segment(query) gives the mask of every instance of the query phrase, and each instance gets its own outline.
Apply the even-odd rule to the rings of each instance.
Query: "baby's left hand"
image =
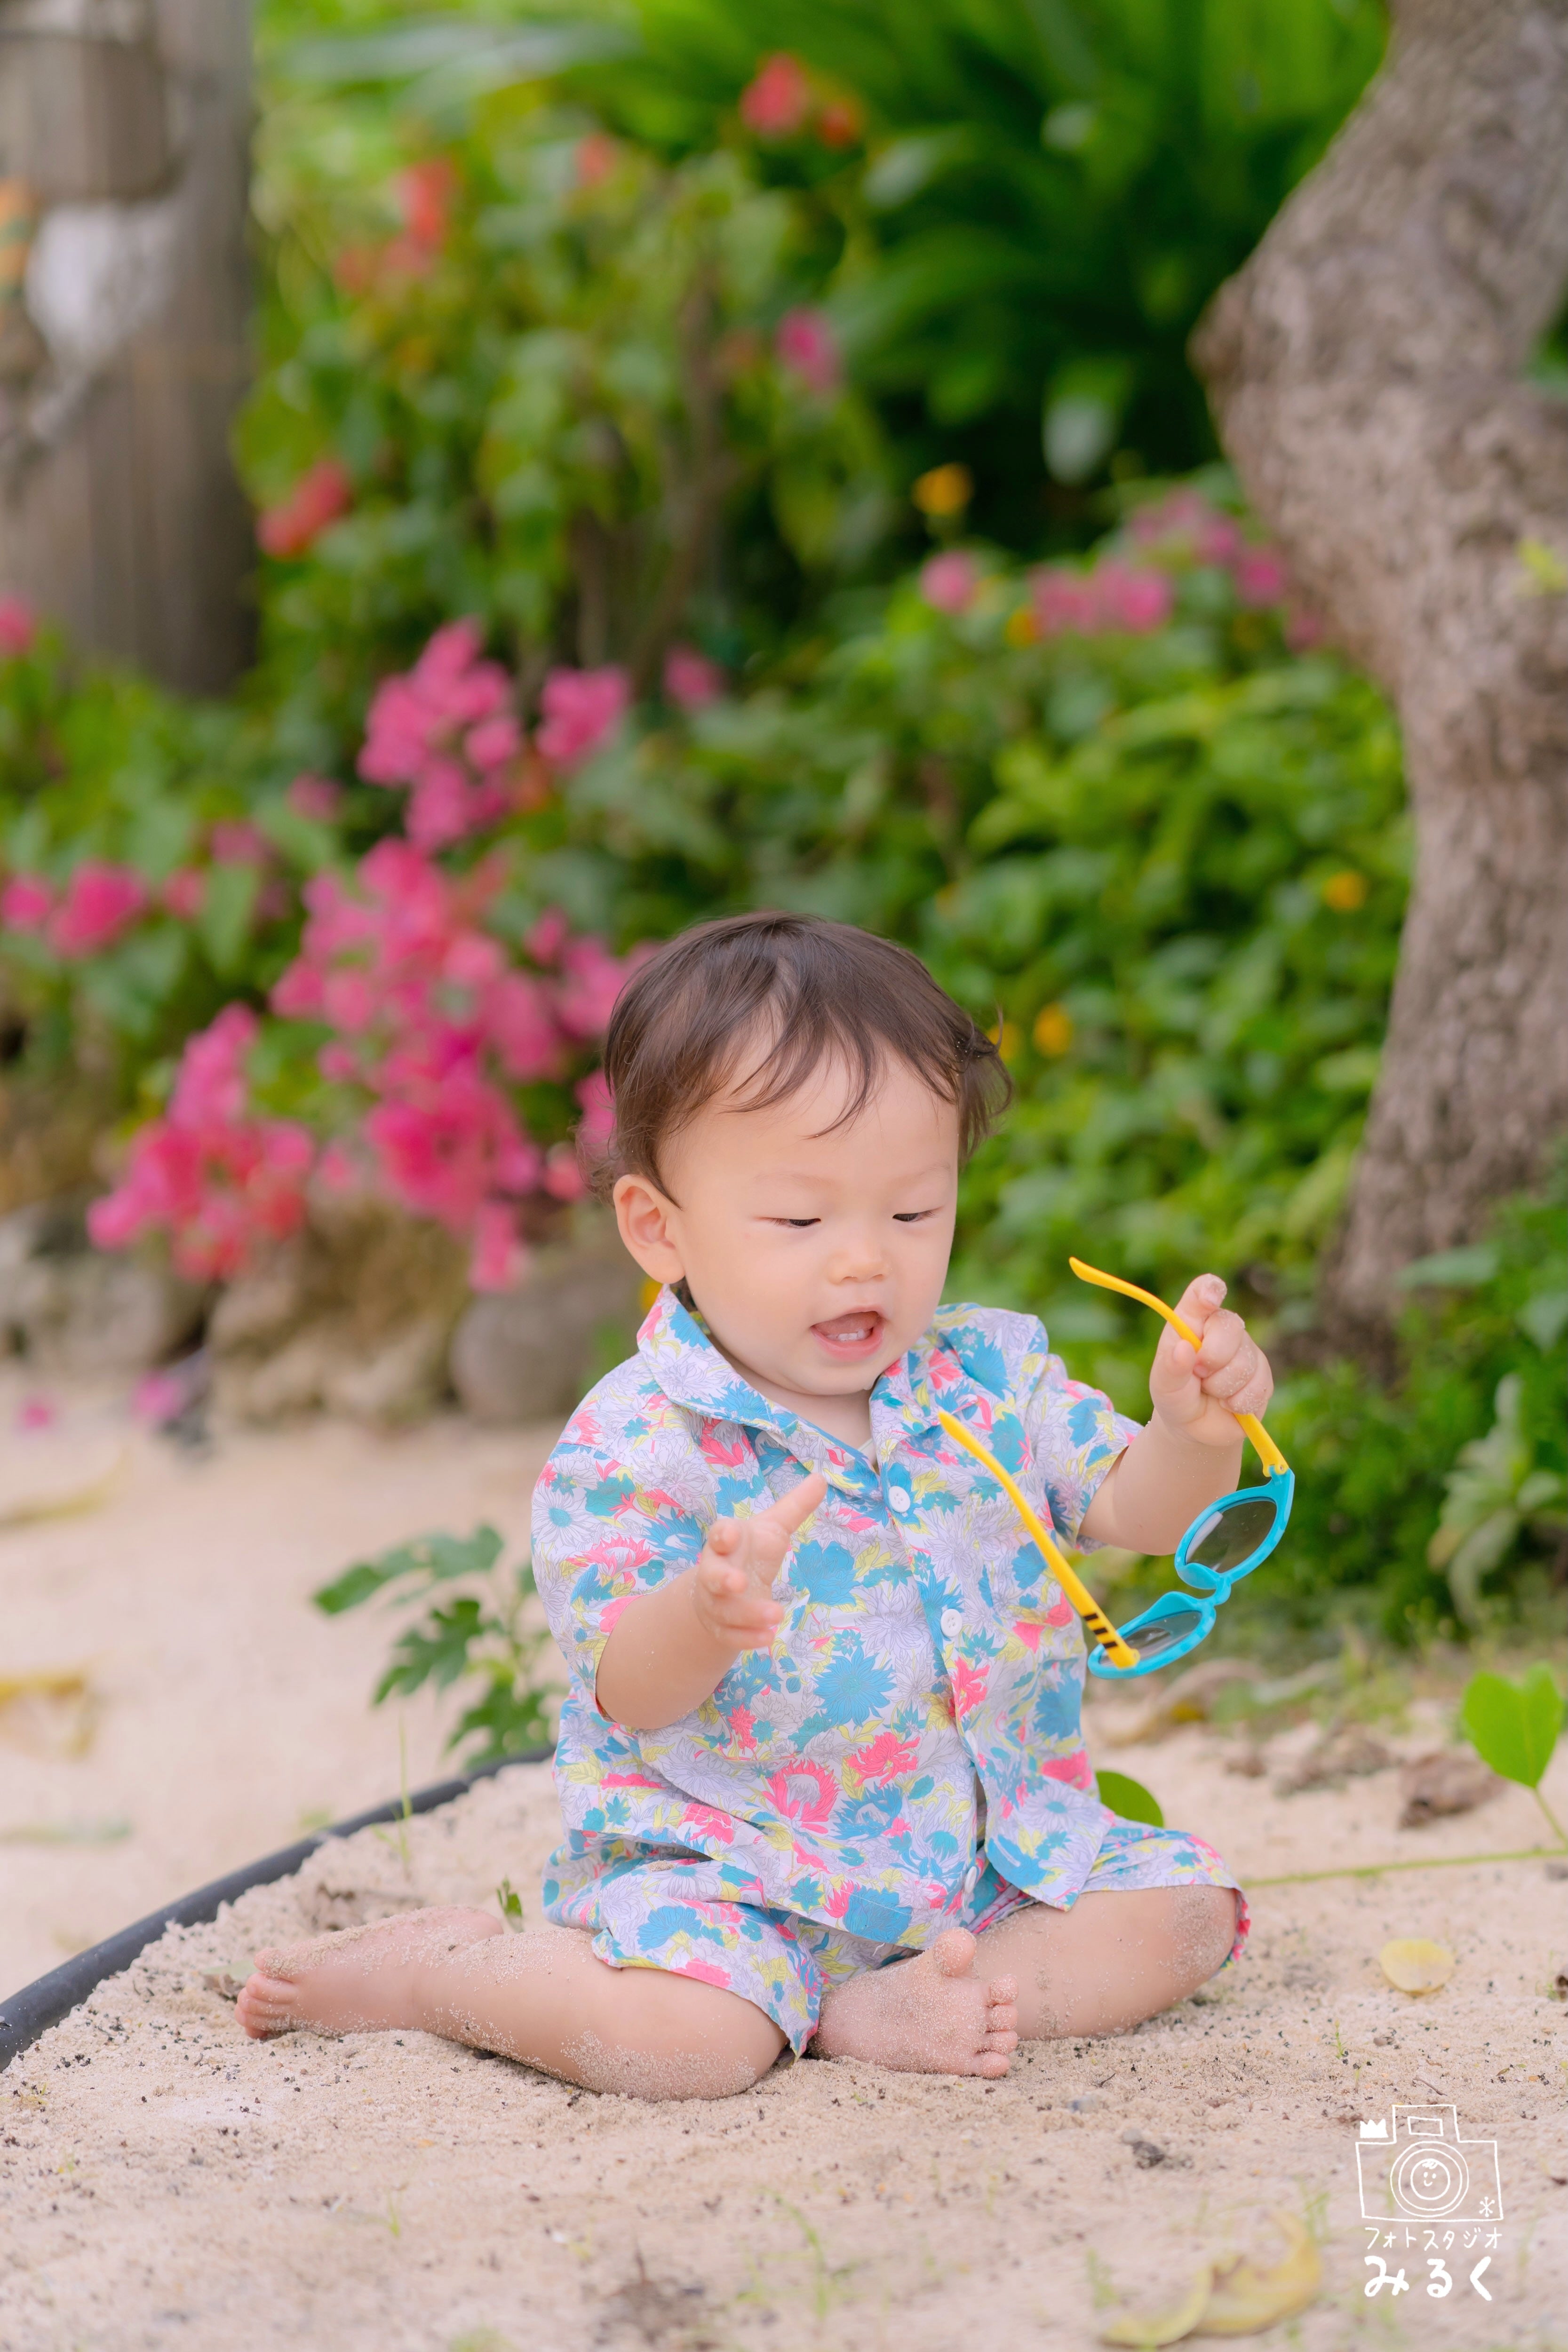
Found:
[[[1270,1365],[1237,1315],[1223,1307],[1226,1286],[1217,1276],[1204,1273],[1188,1285],[1176,1310],[1199,1335],[1202,1345],[1196,1351],[1168,1325],[1163,1331],[1150,1372],[1150,1392],[1154,1413],[1175,1435],[1206,1444],[1229,1447],[1239,1439],[1236,1416],[1242,1413],[1263,1414],[1273,1392]]]

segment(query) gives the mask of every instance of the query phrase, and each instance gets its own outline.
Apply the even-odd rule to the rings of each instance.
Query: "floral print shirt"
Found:
[[[987,1857],[1000,1875],[1038,1900],[1068,1905],[1088,1878],[1111,1815],[1099,1801],[1079,1722],[1085,1651],[1079,1621],[997,1484],[940,1428],[938,1404],[972,1427],[1069,1545],[1100,1479],[1139,1429],[1098,1391],[1070,1380],[1036,1318],[972,1305],[940,1308],[930,1331],[871,1391],[872,1444],[864,1452],[762,1398],[731,1366],[668,1288],[647,1317],[636,1357],[604,1378],[576,1412],[540,1479],[534,1503],[533,1566],[551,1625],[572,1674],[559,1728],[556,1773],[568,1837],[550,1873],[557,1893],[655,1855],[704,1855],[721,1862],[731,1899],[784,1910],[881,1942],[921,1946],[960,1911]],[[695,1561],[712,1520],[761,1510],[815,1469],[827,1479],[827,1497],[797,1536],[773,1591],[786,1613],[771,1649],[745,1652],[702,1706],[664,1728],[634,1732],[606,1719],[594,1698],[598,1660],[620,1611]]]

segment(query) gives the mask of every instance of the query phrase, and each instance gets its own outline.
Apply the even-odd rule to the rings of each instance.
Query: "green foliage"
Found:
[[[1248,254],[1290,188],[1316,161],[1380,59],[1384,18],[1372,0],[1276,0],[1264,7],[1212,0],[1043,0],[1001,7],[984,0],[637,0],[640,53],[577,78],[617,121],[679,152],[733,135],[735,100],[764,55],[789,51],[865,112],[865,144],[828,145],[812,125],[758,142],[776,182],[810,192],[820,215],[829,301],[857,373],[898,434],[906,478],[941,457],[963,457],[977,476],[980,526],[1016,545],[1031,546],[1120,452],[1122,470],[1187,468],[1213,451],[1204,400],[1185,362],[1185,341],[1208,297]],[[1040,481],[1042,427],[1058,486]]]
[[[1447,1286],[1418,1286],[1400,1322],[1398,1376],[1385,1386],[1363,1365],[1346,1360],[1289,1376],[1276,1399],[1268,1424],[1300,1474],[1291,1528],[1254,1595],[1242,1587],[1233,1601],[1237,1627],[1269,1612],[1298,1627],[1343,1612],[1350,1588],[1360,1588],[1380,1630],[1397,1640],[1499,1624],[1552,1575],[1560,1591],[1564,1549],[1556,1520],[1518,1510],[1510,1548],[1475,1574],[1471,1618],[1460,1613],[1447,1579],[1431,1558],[1435,1530],[1457,1475],[1466,1488],[1470,1474],[1459,1458],[1488,1430],[1499,1387],[1514,1381],[1513,1438],[1533,1466],[1525,1475],[1562,1478],[1568,1465],[1563,1418],[1563,1318],[1556,1304],[1568,1284],[1568,1223],[1559,1183],[1551,1198],[1508,1202],[1499,1211],[1486,1252],[1472,1258],[1462,1287],[1450,1266]]]
[[[33,873],[58,886],[73,867],[90,860],[132,866],[156,898],[214,827],[250,817],[258,750],[244,714],[233,707],[186,702],[123,670],[76,665],[55,632],[43,631],[26,654],[0,661],[0,873]],[[282,966],[275,908],[264,900],[258,869],[238,864],[216,870],[200,919],[188,922],[161,911],[74,971],[24,929],[6,928],[0,1006],[27,1032],[30,1062],[40,1079],[89,1075],[110,1097],[161,1062],[258,971],[265,981]]]
[[[407,661],[441,620],[473,614],[533,687],[552,651],[585,666],[624,662],[646,689],[672,635],[696,630],[728,661],[774,637],[820,578],[855,570],[884,534],[891,511],[879,428],[860,395],[831,382],[814,390],[776,360],[773,338],[781,317],[810,290],[809,228],[795,196],[762,187],[742,153],[723,148],[670,163],[597,131],[593,114],[540,80],[526,42],[506,86],[464,102],[451,118],[391,109],[380,89],[346,88],[329,43],[284,49],[268,74],[254,204],[272,249],[264,337],[268,365],[240,431],[241,461],[259,505],[275,512],[314,465],[341,468],[343,511],[279,554],[264,599],[264,673],[282,737],[298,764],[329,764],[342,753],[375,677]],[[474,28],[451,21],[450,37],[465,51]],[[420,245],[405,226],[411,204],[426,232]]]
[[[499,1568],[504,1543],[493,1528],[483,1525],[466,1538],[434,1533],[352,1566],[313,1595],[318,1608],[335,1615],[401,1586],[397,1600],[425,1612],[400,1633],[374,1694],[374,1704],[408,1696],[428,1684],[439,1692],[458,1684],[476,1688],[447,1740],[448,1749],[472,1740],[464,1760],[472,1767],[551,1740],[550,1699],[556,1686],[539,1668],[550,1637],[539,1613],[531,1570],[520,1562],[508,1574]],[[451,1589],[467,1580],[477,1589],[465,1591]]]
[[[1396,730],[1375,692],[1324,654],[1291,655],[1273,617],[1240,609],[1221,570],[1170,555],[1177,598],[1171,624],[1150,635],[1031,635],[1027,577],[998,561],[963,614],[935,613],[912,583],[836,607],[837,635],[795,657],[775,684],[623,743],[575,778],[563,794],[563,839],[532,870],[582,925],[634,940],[726,908],[773,903],[851,919],[914,944],[953,993],[1001,1033],[1019,1101],[967,1174],[952,1293],[1040,1310],[1084,1370],[1132,1400],[1148,1351],[1142,1313],[1086,1296],[1066,1269],[1072,1252],[1173,1294],[1200,1265],[1217,1266],[1253,1311],[1287,1320],[1303,1312],[1316,1253],[1336,1216],[1375,1070],[1405,890],[1407,847]]]
[[[1096,1774],[1097,1791],[1101,1801],[1122,1818],[1161,1828],[1164,1827],[1164,1816],[1158,1801],[1145,1786],[1131,1777],[1110,1769],[1102,1769]]]
[[[1537,1444],[1521,1425],[1525,1382],[1516,1371],[1500,1381],[1495,1398],[1496,1421],[1485,1436],[1466,1444],[1445,1480],[1446,1494],[1437,1530],[1427,1548],[1429,1564],[1446,1571],[1457,1611],[1468,1624],[1479,1620],[1480,1583],[1510,1555],[1523,1531],[1561,1536],[1568,1526],[1560,1508],[1568,1486],[1561,1471],[1541,1465]]]
[[[1564,1719],[1564,1702],[1549,1664],[1538,1660],[1518,1682],[1487,1671],[1474,1675],[1467,1686],[1461,1705],[1460,1724],[1485,1762],[1500,1775],[1532,1790],[1538,1789],[1555,1747]]]

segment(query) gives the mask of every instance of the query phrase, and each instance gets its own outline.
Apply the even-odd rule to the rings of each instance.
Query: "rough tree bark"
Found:
[[[1568,537],[1568,403],[1521,380],[1527,356],[1560,305],[1568,271],[1568,0],[1395,0],[1391,55],[1321,165],[1297,190],[1245,268],[1221,289],[1193,341],[1223,440],[1254,503],[1341,645],[1388,690],[1403,721],[1417,857],[1384,1063],[1341,1238],[1325,1276],[1330,1324],[1373,1328],[1387,1317],[1392,1275],[1405,1262],[1474,1237],[1490,1201],[1534,1178],[1568,1120],[1568,1042],[1563,946],[1568,901],[1568,597],[1550,584]]]
[[[187,691],[221,690],[245,662],[251,635],[245,584],[255,562],[249,518],[229,457],[229,431],[248,375],[247,172],[250,53],[249,0],[0,0],[0,588],[17,591],[88,648],[133,661]]]

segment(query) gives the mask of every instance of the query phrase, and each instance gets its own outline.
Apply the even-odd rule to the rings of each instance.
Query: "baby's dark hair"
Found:
[[[848,1124],[872,1097],[888,1056],[900,1060],[958,1110],[961,1156],[967,1158],[1011,1099],[1012,1085],[995,1045],[908,950],[847,924],[788,913],[756,912],[699,924],[668,941],[637,970],[616,1001],[606,1037],[604,1068],[616,1110],[613,1135],[592,1173],[595,1191],[606,1195],[623,1174],[641,1173],[666,1191],[658,1156],[666,1142],[708,1103],[740,1080],[742,1108],[762,1109],[786,1100],[828,1059],[839,1061],[851,1077],[850,1093],[835,1126]],[[757,1058],[742,1070],[748,1044],[757,1046]]]

